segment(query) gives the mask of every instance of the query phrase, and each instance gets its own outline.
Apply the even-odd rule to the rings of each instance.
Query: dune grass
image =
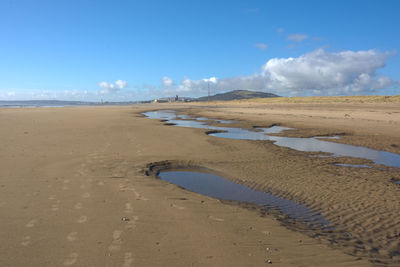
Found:
[[[296,103],[400,103],[400,95],[388,96],[378,96],[371,95],[367,96],[320,96],[298,97],[288,97],[266,98],[257,98],[241,100],[223,101],[221,102],[225,103],[229,102],[236,103]]]

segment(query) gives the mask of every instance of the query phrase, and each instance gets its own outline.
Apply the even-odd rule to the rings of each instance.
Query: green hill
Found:
[[[260,98],[265,98],[278,97],[280,96],[270,93],[258,92],[254,91],[242,90],[236,90],[228,92],[218,94],[211,96],[210,97],[210,101],[218,101],[237,100],[241,99]],[[193,101],[208,101],[208,96],[204,96],[204,97],[197,98],[192,100]]]

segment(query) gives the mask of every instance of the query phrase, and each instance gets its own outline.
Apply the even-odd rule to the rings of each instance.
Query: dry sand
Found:
[[[355,143],[399,153],[399,103],[267,103],[243,102],[213,104],[209,107],[197,104],[187,105],[141,105],[126,107],[89,107],[0,109],[0,138],[2,146],[0,152],[0,266],[267,266],[266,260],[271,260],[273,266],[362,266],[386,264],[399,265],[400,188],[390,180],[400,175],[397,168],[369,169],[335,167],[331,162],[367,163],[363,160],[344,158],[316,158],[307,153],[278,147],[267,141],[226,140],[205,135],[205,130],[165,126],[159,120],[151,120],[140,115],[141,111],[156,109],[177,109],[188,113],[240,120],[242,126],[279,124],[297,128],[291,135],[346,133],[340,142]],[[241,205],[230,204],[184,190],[175,185],[144,175],[149,163],[166,162],[205,167],[223,174],[228,178],[260,190],[264,190],[308,205],[336,224],[337,228],[330,232],[313,231],[281,220],[279,216]]]

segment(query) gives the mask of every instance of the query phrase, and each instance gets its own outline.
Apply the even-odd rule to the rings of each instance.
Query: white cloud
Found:
[[[196,80],[191,80],[186,77],[183,80],[175,89],[176,92],[192,93],[196,95],[206,93],[208,88],[208,82],[213,82],[213,90],[221,92],[222,91],[242,89],[243,90],[254,90],[271,92],[283,95],[304,95],[308,94],[331,95],[365,93],[371,92],[387,88],[393,84],[392,78],[377,75],[377,70],[384,67],[387,59],[393,54],[389,53],[383,53],[375,50],[361,51],[344,51],[335,53],[327,52],[322,49],[318,49],[312,52],[297,57],[281,58],[273,58],[267,61],[262,67],[260,72],[252,75],[220,79],[213,78]]]
[[[278,28],[277,31],[279,33],[281,33],[285,31],[285,29],[281,27],[282,28]]]
[[[264,50],[267,48],[267,45],[263,43],[256,43],[254,46],[263,51]]]
[[[163,76],[161,80],[163,86],[165,87],[169,87],[173,85],[174,83],[172,79],[166,76]]]
[[[292,34],[288,35],[286,39],[290,41],[301,42],[308,38],[308,35],[304,34]]]
[[[87,91],[84,92],[76,90],[65,90],[61,93],[63,94],[63,98],[66,99],[79,99],[83,97],[83,96],[87,94]]]
[[[215,77],[205,78],[198,80],[192,80],[187,77],[184,77],[180,84],[173,87],[168,87],[163,90],[164,95],[179,94],[194,95],[200,96],[208,92],[208,86],[213,86],[214,89],[216,84],[217,85],[219,80]]]
[[[104,81],[103,82],[99,82],[98,85],[100,87],[105,90],[113,90],[115,87],[115,85]]]
[[[385,66],[385,63],[390,54],[380,52],[373,50],[353,52],[355,51],[344,51],[336,53],[327,53],[322,49],[318,49],[310,53],[305,54],[297,58],[274,58],[268,61],[262,68],[262,75],[268,79],[269,87],[280,89],[304,91],[311,90],[320,90],[353,91],[358,91],[380,89],[389,86],[392,82],[390,78],[377,76],[376,70]]]
[[[128,84],[126,81],[122,80],[116,80],[114,84],[103,81],[98,83],[98,86],[102,88],[103,89],[99,92],[102,94],[107,94],[119,91],[121,89],[127,88]]]
[[[120,89],[126,88],[128,85],[128,83],[126,81],[122,80],[117,80],[116,82],[115,80],[115,85]]]
[[[215,83],[213,84],[217,83],[217,80],[219,80],[215,77],[209,77],[211,78],[207,78],[203,79],[204,82],[211,83]]]

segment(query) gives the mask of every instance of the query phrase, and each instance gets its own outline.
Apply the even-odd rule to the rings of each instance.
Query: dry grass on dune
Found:
[[[370,95],[372,96],[321,96],[299,97],[288,97],[266,98],[257,98],[241,100],[223,101],[218,102],[225,103],[271,103],[400,103],[400,95],[388,96],[376,96]]]

